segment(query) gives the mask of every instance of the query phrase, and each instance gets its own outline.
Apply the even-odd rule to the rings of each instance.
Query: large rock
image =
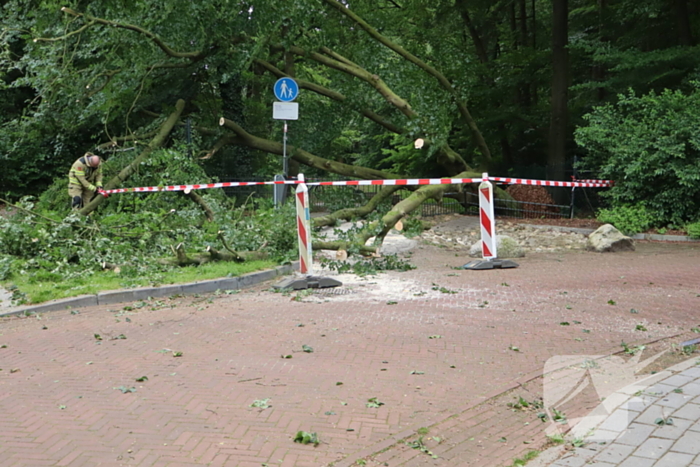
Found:
[[[503,235],[496,235],[497,255],[498,258],[513,258],[524,257],[525,255],[524,249],[520,246],[516,240],[511,237]],[[474,257],[482,257],[482,242],[479,240],[470,247],[469,256]]]
[[[624,235],[611,224],[605,224],[589,235],[586,246],[586,249],[590,251],[605,252],[635,251],[635,247],[634,242],[631,238]]]

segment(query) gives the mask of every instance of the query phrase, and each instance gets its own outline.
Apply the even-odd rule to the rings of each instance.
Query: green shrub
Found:
[[[688,235],[689,236],[694,239],[700,239],[700,221],[696,221],[698,222],[691,223],[686,226],[686,231]]]
[[[619,206],[608,209],[602,209],[597,212],[597,220],[603,223],[607,223],[611,224],[623,233],[627,235],[632,235],[643,232],[654,226],[654,217],[650,211],[642,205],[632,205],[628,206]]]
[[[691,220],[695,220],[700,209],[700,124],[700,85],[696,84],[696,88],[688,94],[678,91],[667,90],[659,94],[653,93],[637,97],[633,92],[618,96],[618,102],[598,107],[585,117],[589,125],[577,129],[575,134],[577,143],[588,152],[581,164],[583,168],[593,170],[599,177],[615,181],[615,185],[604,194],[614,207],[642,204],[653,214],[657,225],[684,225]]]

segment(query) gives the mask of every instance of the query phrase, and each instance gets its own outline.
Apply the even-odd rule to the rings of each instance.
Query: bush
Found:
[[[689,236],[694,239],[700,239],[700,221],[696,221],[698,222],[691,223],[686,226],[686,231],[688,235]]]
[[[667,90],[660,94],[652,93],[637,98],[631,91],[628,95],[620,95],[617,103],[599,107],[585,117],[589,125],[577,129],[575,135],[577,143],[588,151],[582,164],[582,168],[595,171],[600,177],[615,180],[615,186],[605,193],[615,209],[642,203],[653,217],[656,225],[683,225],[695,219],[700,208],[700,105],[700,86],[686,96],[680,91]]]
[[[642,205],[633,205],[631,206],[620,206],[609,209],[601,209],[597,214],[597,220],[601,222],[611,224],[626,235],[632,235],[643,232],[654,226],[654,217],[650,211]]]

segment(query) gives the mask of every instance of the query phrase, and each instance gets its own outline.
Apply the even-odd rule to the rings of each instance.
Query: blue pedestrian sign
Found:
[[[273,90],[276,97],[279,101],[284,102],[290,102],[296,99],[298,95],[299,91],[298,85],[294,79],[288,77],[284,77],[277,80],[274,86]]]

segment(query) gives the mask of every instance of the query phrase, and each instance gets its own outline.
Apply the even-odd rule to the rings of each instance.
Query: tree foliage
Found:
[[[687,222],[699,219],[700,205],[700,107],[700,88],[696,88],[692,93],[686,95],[680,91],[651,92],[640,97],[631,91],[618,97],[618,103],[601,106],[585,117],[589,124],[576,130],[577,143],[589,152],[584,165],[596,170],[603,177],[615,180],[616,184],[607,194],[615,207],[639,204],[651,212],[658,226],[669,224],[683,227]]]

